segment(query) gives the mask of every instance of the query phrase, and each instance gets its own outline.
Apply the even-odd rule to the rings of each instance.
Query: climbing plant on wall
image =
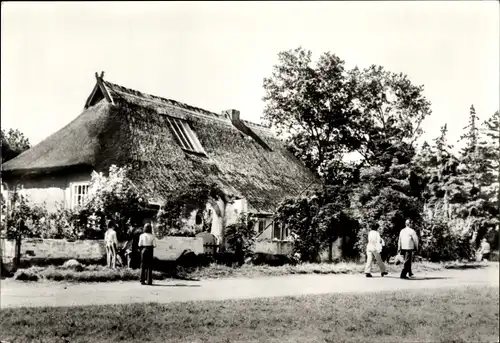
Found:
[[[189,186],[179,190],[172,191],[159,211],[157,215],[157,220],[158,224],[156,232],[158,236],[172,235],[191,236],[196,234],[196,230],[185,225],[185,221],[194,210],[204,210],[207,204],[210,199],[225,199],[225,195],[219,186],[214,183],[210,184],[203,181],[193,181]]]

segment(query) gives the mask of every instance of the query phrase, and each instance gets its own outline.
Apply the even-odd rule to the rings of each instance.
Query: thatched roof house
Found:
[[[139,189],[153,202],[160,202],[169,191],[177,187],[184,187],[192,181],[201,179],[217,183],[226,193],[247,201],[249,212],[272,212],[281,200],[289,196],[294,196],[316,180],[314,176],[289,152],[281,141],[267,127],[241,120],[237,110],[229,110],[219,114],[171,100],[143,93],[106,81],[96,73],[97,82],[80,115],[64,127],[22,154],[2,165],[3,182],[11,189],[17,184],[22,184],[25,190],[33,189],[33,197],[41,200],[50,201],[49,193],[54,195],[58,189],[63,190],[62,202],[70,202],[74,195],[70,184],[88,181],[91,170],[105,171],[112,165],[130,165],[132,169],[132,178]]]

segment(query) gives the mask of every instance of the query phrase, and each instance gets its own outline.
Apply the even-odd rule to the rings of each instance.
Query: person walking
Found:
[[[388,274],[385,265],[382,260],[381,255],[382,248],[384,244],[385,244],[378,231],[378,224],[373,224],[368,234],[368,241],[366,249],[366,253],[367,259],[365,269],[365,273],[366,277],[372,277],[371,273],[371,269],[374,258],[375,259],[380,269],[381,275],[382,277]]]
[[[116,268],[117,249],[118,243],[116,231],[114,230],[115,226],[114,221],[109,221],[107,226],[108,226],[104,239],[106,248],[107,262],[107,266],[111,268]]]
[[[408,276],[411,277],[414,275],[411,268],[412,260],[414,251],[418,250],[418,244],[419,246],[418,238],[415,231],[412,227],[412,223],[410,219],[406,219],[406,227],[401,230],[399,235],[398,244],[398,254],[403,255],[404,260],[404,264],[403,269],[400,276],[403,279],[408,279]]]
[[[154,247],[156,247],[156,241],[154,236],[152,233],[152,225],[148,222],[144,227],[144,233],[141,234],[139,238],[138,246],[141,251],[141,272],[140,281],[143,285],[147,282],[148,285],[152,285],[152,268],[154,251]]]

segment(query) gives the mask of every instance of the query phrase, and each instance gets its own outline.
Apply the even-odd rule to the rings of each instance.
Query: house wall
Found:
[[[165,237],[157,241],[157,246],[154,250],[154,256],[159,259],[165,261],[172,261],[177,259],[184,251],[189,250],[196,254],[200,254],[204,253],[203,238],[199,237]]]
[[[55,174],[49,174],[28,179],[20,179],[2,180],[7,185],[9,193],[14,191],[17,185],[18,192],[26,197],[32,203],[41,205],[45,202],[47,210],[50,212],[56,211],[58,203],[59,204],[69,208],[71,201],[71,195],[70,184],[73,182],[77,182],[90,181],[91,177],[89,172],[74,172],[65,174],[61,173]]]
[[[293,242],[285,241],[279,241],[264,240],[255,242],[255,252],[260,253],[274,254],[287,255],[291,254],[293,251]]]
[[[247,199],[242,199],[238,200],[235,200],[234,203],[230,204],[227,205],[226,214],[226,226],[228,226],[237,223],[239,217],[241,213],[247,213],[248,211],[248,204],[246,200]]]

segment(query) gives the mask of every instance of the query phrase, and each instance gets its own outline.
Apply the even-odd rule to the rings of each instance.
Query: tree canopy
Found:
[[[29,140],[25,137],[23,133],[16,129],[10,129],[6,132],[3,128],[1,131],[2,157],[2,163],[7,161],[15,157],[31,147]]]
[[[413,218],[418,233],[423,239],[423,254],[437,259],[446,258],[469,257],[472,232],[478,237],[498,223],[499,207],[500,116],[497,112],[482,124],[471,105],[468,125],[464,128],[461,140],[463,148],[458,154],[448,140],[446,123],[442,128],[439,136],[418,148],[415,143],[423,132],[421,125],[424,119],[431,114],[431,103],[425,98],[423,86],[413,84],[408,76],[374,65],[361,69],[357,67],[348,69],[342,59],[329,52],[322,54],[314,64],[311,51],[299,48],[280,53],[270,76],[264,79],[265,105],[263,119],[285,137],[291,151],[322,178],[324,190],[334,186],[335,192],[323,192],[284,201],[278,209],[276,215],[277,220],[286,222],[296,236],[296,246],[306,260],[313,260],[331,239],[343,235],[339,227],[352,220],[356,222],[358,252],[363,252],[367,230],[377,224],[387,243],[387,251],[395,253],[398,231],[403,228],[405,219]],[[348,153],[358,153],[359,160],[345,161]],[[345,200],[338,198],[341,193]]]
[[[265,106],[263,119],[272,125],[280,133],[286,134],[290,148],[307,166],[322,175],[330,161],[341,158],[345,153],[358,152],[368,164],[390,166],[394,156],[403,161],[408,161],[413,154],[413,144],[422,132],[420,125],[424,118],[431,113],[430,103],[423,95],[423,86],[414,86],[406,75],[394,73],[374,65],[362,70],[355,68],[350,70],[345,68],[345,62],[337,56],[329,52],[322,54],[313,66],[312,53],[302,48],[279,53],[279,63],[274,66],[271,77],[264,79],[264,96]]]

